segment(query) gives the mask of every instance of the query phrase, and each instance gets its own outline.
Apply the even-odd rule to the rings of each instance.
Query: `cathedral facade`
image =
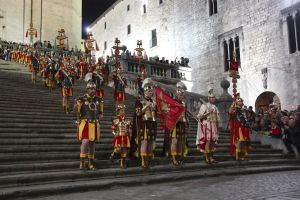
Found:
[[[58,30],[64,29],[65,33],[68,38],[68,46],[71,48],[77,46],[79,49],[81,45],[82,11],[82,0],[26,0],[0,0],[0,38],[3,40],[26,43],[30,43],[30,38],[27,33],[31,23],[33,27],[37,32],[37,34],[33,36],[33,42],[40,41],[50,41],[51,45],[55,44],[55,39],[58,34]]]
[[[223,78],[231,81],[228,75],[230,60],[240,61],[240,78],[237,83],[239,91],[246,105],[255,107],[257,111],[266,107],[271,103],[281,104],[281,109],[294,109],[300,102],[299,86],[300,82],[300,14],[300,0],[179,0],[119,0],[95,21],[90,27],[97,41],[101,44],[99,56],[111,55],[110,49],[114,44],[115,36],[132,51],[136,46],[136,40],[143,40],[143,45],[149,57],[158,56],[172,60],[182,57],[189,57],[189,64],[192,68],[192,92],[207,94],[207,85],[214,84],[217,91],[221,95],[219,84]]]

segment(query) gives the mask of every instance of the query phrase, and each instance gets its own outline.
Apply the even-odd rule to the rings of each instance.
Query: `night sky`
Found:
[[[118,0],[82,0],[82,38],[85,38],[86,36],[86,27],[87,27],[98,17],[111,5]]]

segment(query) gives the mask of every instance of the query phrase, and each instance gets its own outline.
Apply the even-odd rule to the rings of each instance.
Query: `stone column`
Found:
[[[228,93],[228,89],[230,85],[230,82],[225,79],[223,79],[220,84],[223,89],[223,92],[219,99],[217,101],[217,106],[219,110],[220,114],[220,121],[219,126],[223,131],[229,130],[229,121],[228,110],[232,103],[232,98],[230,94]]]

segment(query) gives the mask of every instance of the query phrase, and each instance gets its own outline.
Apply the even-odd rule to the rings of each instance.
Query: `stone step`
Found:
[[[137,185],[144,183],[173,182],[177,180],[184,180],[197,179],[210,176],[212,176],[246,174],[257,173],[264,173],[274,171],[300,170],[299,164],[289,164],[281,165],[276,162],[267,162],[253,161],[246,164],[238,164],[235,162],[226,162],[215,165],[208,165],[197,163],[187,164],[183,167],[179,169],[171,166],[156,166],[148,170],[144,170],[139,168],[129,168],[125,170],[115,168],[103,170],[98,170],[91,172],[73,171],[51,172],[44,174],[35,173],[35,174],[6,177],[5,179],[0,179],[0,184],[5,184],[5,188],[1,191],[0,197],[4,199],[10,199],[20,197],[35,197],[41,195],[57,194],[75,192],[84,192],[92,190],[108,189],[114,186],[120,186]]]
[[[36,138],[41,138],[60,139],[75,139],[75,135],[76,131],[75,129],[74,132],[68,133],[43,133],[39,132],[33,133],[35,132],[29,133],[24,133],[4,132],[0,132],[0,138],[7,139],[14,139],[12,140],[19,139],[28,139],[28,140]],[[103,132],[102,130],[101,137],[102,138],[100,143],[102,143],[104,138],[108,138],[112,139],[112,135],[113,136],[111,132]],[[195,135],[188,135],[188,141],[195,141]],[[229,137],[229,135],[220,135],[220,139],[228,139]],[[156,141],[160,141],[163,136],[158,136],[158,140]]]
[[[0,150],[1,153],[36,153],[49,152],[53,153],[68,152],[78,152],[79,146],[77,145],[68,145],[70,146],[65,145],[61,147],[62,146],[44,146],[46,145],[40,146],[36,145],[35,147],[31,145],[29,146],[23,146],[17,145],[19,146],[5,145],[1,145]],[[111,152],[113,148],[111,143],[102,144],[104,143],[96,145],[96,149],[101,152],[103,152],[107,151]],[[268,152],[280,153],[283,151],[279,150],[275,150],[268,148],[262,148],[259,146],[255,148],[250,152],[263,152],[267,153]],[[225,146],[227,147],[219,146],[217,147],[217,151],[222,152],[228,152],[229,148],[229,144]],[[194,145],[189,147],[189,155],[195,152],[199,152],[198,151]],[[161,141],[160,143],[156,143],[156,150],[158,151],[162,151],[163,144]]]
[[[13,140],[15,139],[5,140],[1,140],[0,143],[1,147],[3,145],[46,145],[62,145],[76,144],[80,144],[80,142],[76,140],[76,136],[74,133],[74,139],[64,138],[66,139],[62,139],[44,138],[38,138],[27,140],[28,139]],[[110,138],[104,138],[99,142],[102,143],[110,143],[113,141],[112,137]],[[220,139],[219,142],[220,144],[224,143],[229,144],[229,139]],[[188,144],[190,145],[194,145],[195,141],[195,139],[191,138],[188,139]],[[163,137],[156,139],[157,143],[159,141],[163,141]],[[259,142],[253,141],[252,144],[259,144]]]
[[[45,162],[48,161],[59,160],[70,159],[79,160],[79,145],[78,148],[78,152],[71,153],[67,152],[51,153],[47,152],[45,153],[41,152],[41,153],[30,154],[12,153],[0,154],[0,163],[4,163],[9,162],[9,163],[14,162],[36,161],[37,160]],[[255,157],[255,159],[260,156],[265,158],[271,156],[269,157],[276,156],[274,157],[280,156],[284,156],[280,151],[279,153],[273,152],[267,152],[261,151],[263,152],[256,151],[258,152],[250,152],[249,155],[251,155]],[[98,159],[108,159],[112,151],[107,150],[103,150],[101,151],[96,151],[95,156]],[[229,148],[227,152],[216,152],[214,156],[223,155],[229,156]],[[154,154],[157,155],[161,155],[163,151],[155,151]],[[198,150],[194,150],[193,154],[199,155],[201,154]]]
[[[16,163],[6,164],[0,165],[0,176],[10,175],[17,174],[36,173],[50,171],[55,172],[53,171],[72,170],[78,170],[79,166],[79,160],[56,160],[49,162],[43,162],[39,161],[27,163],[26,162],[22,163]],[[268,161],[275,161],[283,163],[299,163],[299,161],[293,158],[289,155],[284,158],[276,157],[254,157],[251,155],[249,155],[250,162],[263,160]],[[118,159],[114,159],[113,162],[106,160],[95,160],[95,166],[99,169],[118,168],[119,166]],[[169,165],[171,162],[171,158],[161,158],[155,157],[151,162],[151,166],[164,165]],[[197,156],[189,156],[185,158],[185,164],[194,163],[203,163],[205,159],[204,160],[204,156],[201,155]],[[133,160],[127,159],[126,161],[127,167],[137,167],[141,164],[139,160]],[[216,158],[220,162],[230,162],[234,160],[234,158],[229,156],[223,156],[217,155]]]

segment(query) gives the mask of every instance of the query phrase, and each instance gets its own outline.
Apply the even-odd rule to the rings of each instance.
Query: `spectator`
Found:
[[[261,126],[260,122],[261,120],[261,116],[259,115],[255,115],[255,118],[253,123],[252,124],[252,129],[255,131],[261,131]]]
[[[286,115],[281,118],[282,126],[282,139],[287,149],[289,155],[290,154],[294,154],[294,152],[291,146],[293,143],[292,133],[288,125],[289,123],[289,116]]]
[[[52,46],[50,42],[51,41],[48,41],[47,46],[47,48],[52,48]]]
[[[290,115],[289,120],[289,126],[291,130],[293,138],[293,143],[296,147],[297,148],[297,152],[300,153],[300,124],[299,117],[300,113],[296,111]]]
[[[277,138],[281,138],[281,130],[277,122],[273,120],[271,122],[270,136]]]

